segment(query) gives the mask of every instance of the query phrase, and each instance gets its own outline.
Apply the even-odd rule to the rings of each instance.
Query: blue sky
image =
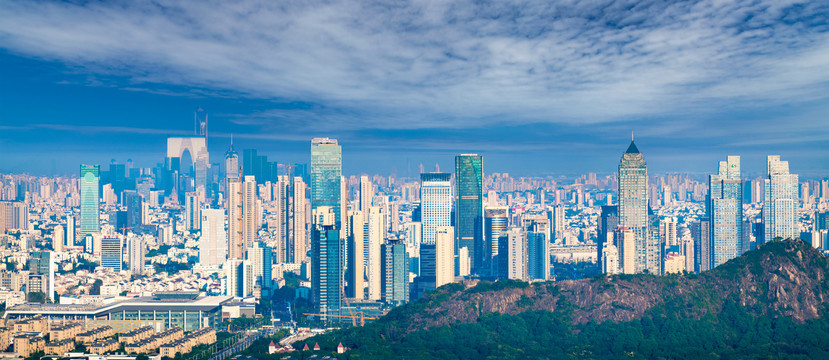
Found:
[[[165,136],[193,133],[193,111],[200,106],[209,111],[211,161],[217,161],[227,147],[232,132],[237,149],[254,148],[280,162],[307,162],[311,137],[337,137],[344,148],[344,171],[405,175],[408,163],[414,173],[418,164],[450,170],[456,153],[477,152],[485,155],[485,171],[530,175],[614,171],[633,131],[652,172],[712,172],[726,155],[741,155],[747,172],[762,173],[766,154],[781,154],[796,173],[825,176],[829,170],[829,6],[821,1],[440,1],[106,1],[8,1],[0,2],[0,152],[0,170],[38,173],[75,172],[79,163],[103,163],[130,158],[144,168],[163,160]]]

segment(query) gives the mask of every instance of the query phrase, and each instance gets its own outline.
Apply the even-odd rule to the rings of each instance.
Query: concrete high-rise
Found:
[[[100,232],[99,213],[99,199],[100,165],[80,165],[80,193],[81,203],[80,210],[81,215],[80,228],[81,237],[90,234]]]
[[[512,227],[503,233],[499,241],[499,253],[498,258],[499,266],[499,278],[504,279],[512,279],[529,281],[527,249],[527,234],[525,230],[519,227]]]
[[[349,225],[350,233],[348,237],[347,256],[347,271],[345,275],[347,284],[346,291],[346,296],[350,298],[361,299],[365,298],[364,290],[365,284],[365,259],[364,249],[366,222],[362,211],[353,211],[349,217],[350,223]]]
[[[128,236],[129,260],[129,269],[131,274],[140,275],[144,273],[145,254],[146,246],[142,237],[132,234]]]
[[[360,177],[359,210],[363,212],[367,212],[372,205],[372,199],[374,194],[373,185],[368,176],[365,175]]]
[[[380,300],[382,296],[382,267],[381,246],[385,237],[386,228],[384,215],[381,211],[381,207],[373,206],[369,208],[366,219],[366,231],[364,239],[363,250],[366,275],[367,279],[368,295],[368,300]]]
[[[200,198],[199,193],[195,192],[188,192],[185,196],[185,230],[199,230],[201,223],[201,213],[202,204]]]
[[[435,244],[436,234],[438,227],[445,227],[451,225],[452,200],[450,179],[451,175],[447,173],[421,173],[421,206],[422,242],[425,244]]]
[[[634,237],[635,258],[634,271],[639,274],[647,269],[649,225],[648,210],[649,205],[648,198],[648,179],[646,161],[632,140],[621,159],[618,168],[619,203],[618,207],[619,225],[631,231]],[[629,267],[624,262],[628,250],[621,246],[621,253],[623,254],[622,265],[626,274]]]
[[[227,227],[228,243],[228,259],[244,260],[244,256],[246,248],[243,238],[244,219],[243,216],[243,184],[239,178],[228,178],[226,193],[227,197],[227,209],[228,223]]]
[[[551,228],[551,242],[555,242],[564,238],[565,225],[565,213],[566,209],[563,204],[558,204],[549,208],[549,217]]]
[[[245,251],[257,241],[257,236],[259,228],[261,224],[261,219],[259,211],[259,200],[257,196],[257,183],[254,176],[245,176],[244,181],[242,184],[243,189],[242,208],[242,240]]]
[[[725,262],[742,254],[743,244],[743,213],[742,209],[743,197],[743,185],[741,177],[740,162],[740,156],[728,156],[727,161],[720,161],[718,174],[709,176],[708,214],[710,230],[709,229],[711,247],[709,251],[711,264],[708,268],[713,268]]]
[[[340,230],[342,212],[341,214],[342,201],[341,197],[342,189],[341,183],[342,173],[342,149],[338,144],[336,139],[322,138],[314,138],[311,142],[311,208],[312,212],[319,207],[330,207],[334,213],[335,219],[333,226],[336,230]]]
[[[261,291],[260,293],[263,298],[269,298],[270,294],[272,294],[273,286],[272,272],[273,262],[273,249],[261,241],[256,241],[247,250],[247,261],[250,262],[252,270],[252,274],[255,278],[255,282],[260,286]]]
[[[619,269],[621,273],[628,274],[632,274],[637,272],[637,265],[639,265],[637,260],[636,235],[633,231],[621,226],[616,229],[614,235],[615,241],[618,246],[619,260]]]
[[[382,245],[383,266],[382,267],[382,299],[385,303],[393,305],[401,305],[409,300],[408,271],[408,258],[404,244],[400,242],[391,242],[386,244]]]
[[[764,243],[778,238],[786,239],[795,238],[800,234],[797,227],[798,215],[798,203],[799,199],[798,188],[798,174],[790,174],[788,161],[781,161],[779,155],[770,155],[767,159],[767,177],[764,182],[765,187],[763,212],[764,232]]]
[[[230,146],[225,155],[225,169],[226,179],[241,179],[241,173],[239,163],[239,158],[238,153],[234,150],[231,135],[231,142]]]
[[[312,299],[317,313],[324,314],[338,315],[341,307],[342,281],[343,281],[341,260],[342,256],[339,235],[336,218],[337,214],[332,206],[318,206],[312,212],[312,239],[311,243],[312,285]]]
[[[472,272],[477,274],[482,272],[484,256],[484,221],[483,198],[483,171],[482,156],[475,154],[462,154],[455,157],[455,224],[456,242],[455,247],[456,253],[460,248],[467,247],[471,261]]]
[[[435,232],[435,286],[436,288],[448,283],[454,282],[455,273],[454,232],[454,228],[450,226],[439,226]]]
[[[199,265],[203,267],[217,267],[225,263],[227,258],[228,244],[227,233],[225,229],[225,209],[203,209],[201,212],[201,235],[199,239]]]
[[[308,256],[309,242],[308,231],[307,210],[309,206],[306,196],[307,184],[303,182],[301,177],[294,177],[293,186],[291,226],[290,233],[290,238],[288,243],[290,254],[289,261],[296,264],[304,262],[308,262]]]

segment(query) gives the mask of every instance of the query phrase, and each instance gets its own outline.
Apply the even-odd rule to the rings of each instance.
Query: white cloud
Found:
[[[594,124],[682,113],[716,113],[724,109],[825,99],[829,75],[829,38],[825,22],[808,23],[827,14],[826,6],[806,1],[740,1],[708,0],[689,2],[636,1],[538,1],[506,2],[376,1],[372,2],[324,1],[175,1],[73,4],[64,2],[9,1],[0,4],[0,46],[18,54],[63,62],[98,75],[115,75],[129,79],[128,90],[150,91],[152,83],[197,88],[201,91],[234,92],[244,96],[321,104],[320,108],[290,112],[273,110],[235,119],[240,123],[261,124],[308,121],[322,122],[334,129],[459,128],[501,123],[558,122],[572,124]],[[678,133],[688,127],[673,126]]]

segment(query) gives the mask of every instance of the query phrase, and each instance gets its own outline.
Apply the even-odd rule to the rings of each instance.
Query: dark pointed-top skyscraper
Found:
[[[647,247],[648,231],[648,179],[646,162],[633,140],[621,158],[618,169],[619,203],[618,208],[619,226],[629,229],[633,232],[635,238],[634,243],[634,268],[637,273],[643,272],[647,269],[648,245]]]
[[[232,178],[236,179],[240,179],[240,175],[239,162],[238,154],[233,147],[232,134],[230,146],[225,155],[225,166],[226,178],[228,179]]]

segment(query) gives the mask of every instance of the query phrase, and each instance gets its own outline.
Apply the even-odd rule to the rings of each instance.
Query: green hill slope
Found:
[[[338,357],[368,359],[401,359],[434,358],[458,359],[545,358],[693,359],[704,358],[829,358],[829,323],[826,319],[826,297],[829,291],[827,258],[798,239],[769,243],[704,274],[659,276],[645,275],[623,275],[554,283],[526,283],[514,281],[469,282],[444,286],[418,301],[395,309],[386,316],[364,327],[341,330],[307,340],[310,345],[319,342],[324,354],[330,354],[340,342],[352,349]]]

